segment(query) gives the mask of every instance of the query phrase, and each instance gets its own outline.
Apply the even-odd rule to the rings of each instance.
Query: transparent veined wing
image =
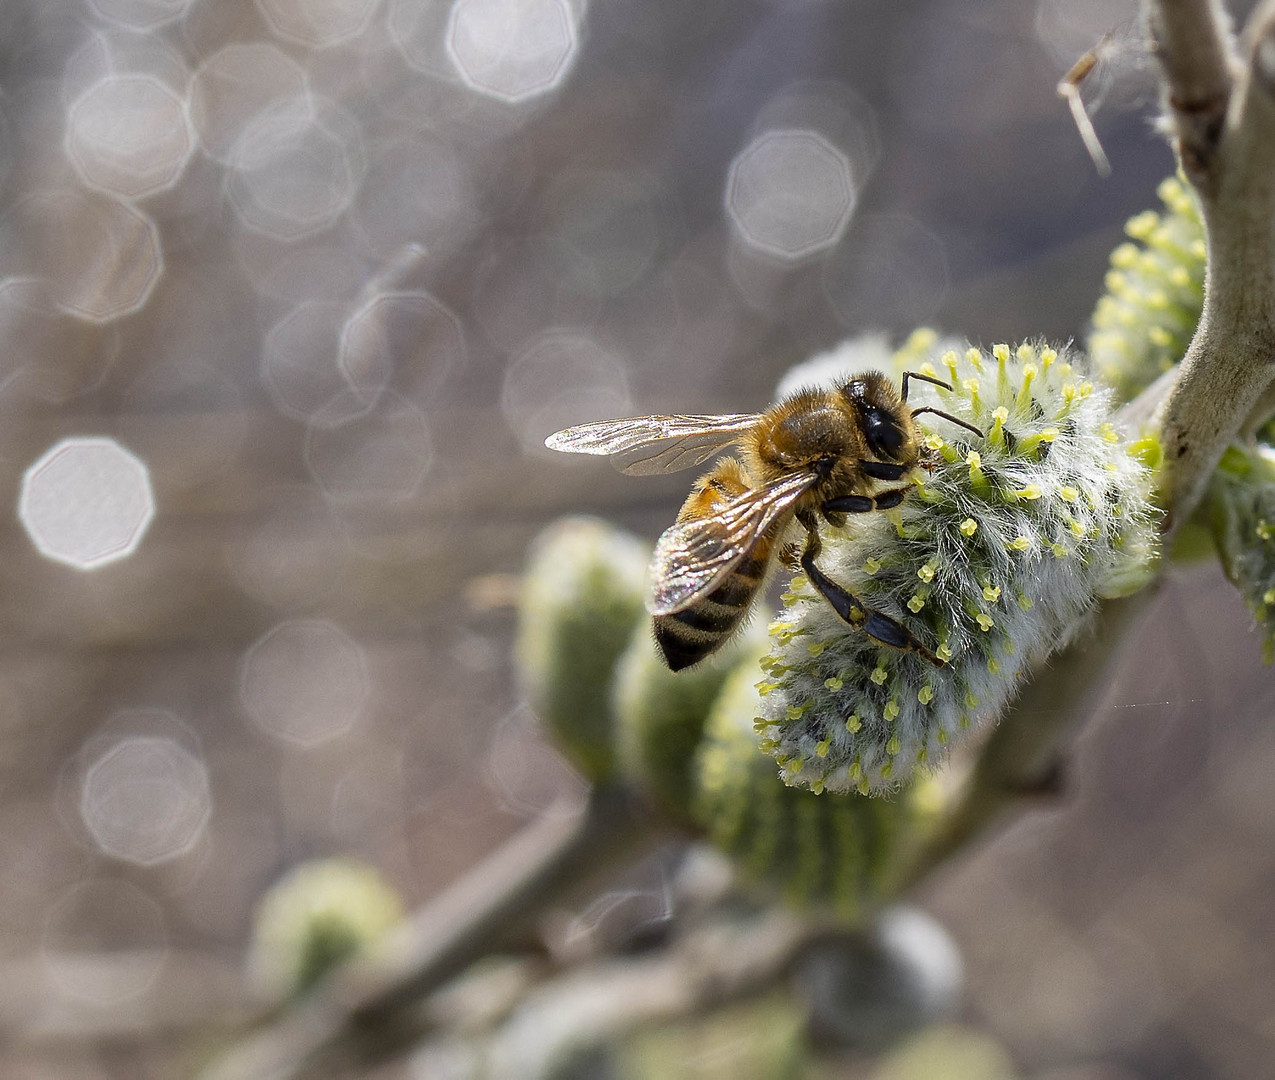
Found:
[[[549,436],[544,442],[548,448],[565,452],[608,456],[621,472],[632,475],[666,474],[693,467],[718,454],[756,424],[761,414],[729,414],[725,415],[660,415],[599,421],[569,428]]]
[[[654,553],[647,607],[652,615],[670,615],[689,607],[718,587],[767,531],[775,524],[818,479],[817,474],[802,471],[764,488],[751,489],[730,500],[710,516],[677,523],[661,534]]]

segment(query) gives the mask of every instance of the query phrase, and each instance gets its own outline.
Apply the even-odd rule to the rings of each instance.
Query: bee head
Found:
[[[898,417],[899,405],[897,396],[883,375],[875,372],[849,382],[844,391],[858,412],[864,437],[872,453],[880,460],[897,462],[907,443],[907,437]]]

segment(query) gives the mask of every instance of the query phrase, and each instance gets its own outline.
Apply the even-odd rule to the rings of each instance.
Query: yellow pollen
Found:
[[[1019,536],[1010,542],[1008,546],[1012,549],[1020,551],[1027,551],[1031,546],[1030,539],[1024,536]]]
[[[927,562],[920,567],[917,571],[917,575],[923,582],[930,583],[935,575],[935,568],[931,563]]]
[[[1074,502],[1079,496],[1079,491],[1075,487],[1069,486],[1063,486],[1059,492],[1060,497],[1067,502]]]
[[[1035,500],[1040,499],[1043,493],[1038,484],[1029,484],[1015,493],[1017,498],[1025,500]]]
[[[967,537],[973,536],[979,526],[973,518],[966,518],[958,527],[960,532]]]
[[[919,594],[915,593],[908,601],[906,605],[912,612],[917,613],[924,607],[925,599]]]
[[[982,593],[984,599],[990,602],[994,602],[998,601],[1001,593],[1001,588],[988,585],[983,588]]]

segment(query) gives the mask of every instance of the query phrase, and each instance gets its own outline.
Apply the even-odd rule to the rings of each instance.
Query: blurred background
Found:
[[[550,455],[542,438],[566,424],[631,412],[755,410],[765,404],[784,369],[850,335],[931,325],[984,344],[1033,336],[1082,340],[1110,250],[1174,163],[1150,123],[1154,89],[1127,3],[1096,0],[137,0],[8,0],[0,10],[0,504],[0,749],[0,1075],[26,1080],[186,1076],[202,1024],[246,1010],[245,958],[256,900],[289,868],[312,857],[348,853],[376,866],[413,907],[434,895],[579,780],[544,741],[510,674],[514,597],[528,539],[559,513],[595,511],[651,537],[672,519],[686,478],[621,478],[601,463]],[[1275,687],[1239,599],[1213,565],[1175,571],[1080,750],[1065,805],[1029,816],[931,881],[920,899],[962,945],[969,980],[959,1022],[987,1053],[984,1075],[1080,1080],[1275,1076],[1275,905]],[[1072,62],[1115,30],[1085,90],[1115,174],[1100,180],[1054,87]],[[847,1063],[845,1076],[893,1076],[884,1065]]]

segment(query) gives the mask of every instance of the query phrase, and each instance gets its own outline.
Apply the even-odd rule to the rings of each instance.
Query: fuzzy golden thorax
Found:
[[[881,372],[869,372],[846,381],[835,389],[803,389],[768,409],[752,430],[741,439],[741,448],[748,471],[762,485],[812,466],[824,475],[803,501],[808,505],[818,505],[827,498],[850,493],[873,494],[883,482],[864,470],[865,462],[900,466],[906,474],[919,464],[922,446],[920,429],[910,410],[890,380]]]

